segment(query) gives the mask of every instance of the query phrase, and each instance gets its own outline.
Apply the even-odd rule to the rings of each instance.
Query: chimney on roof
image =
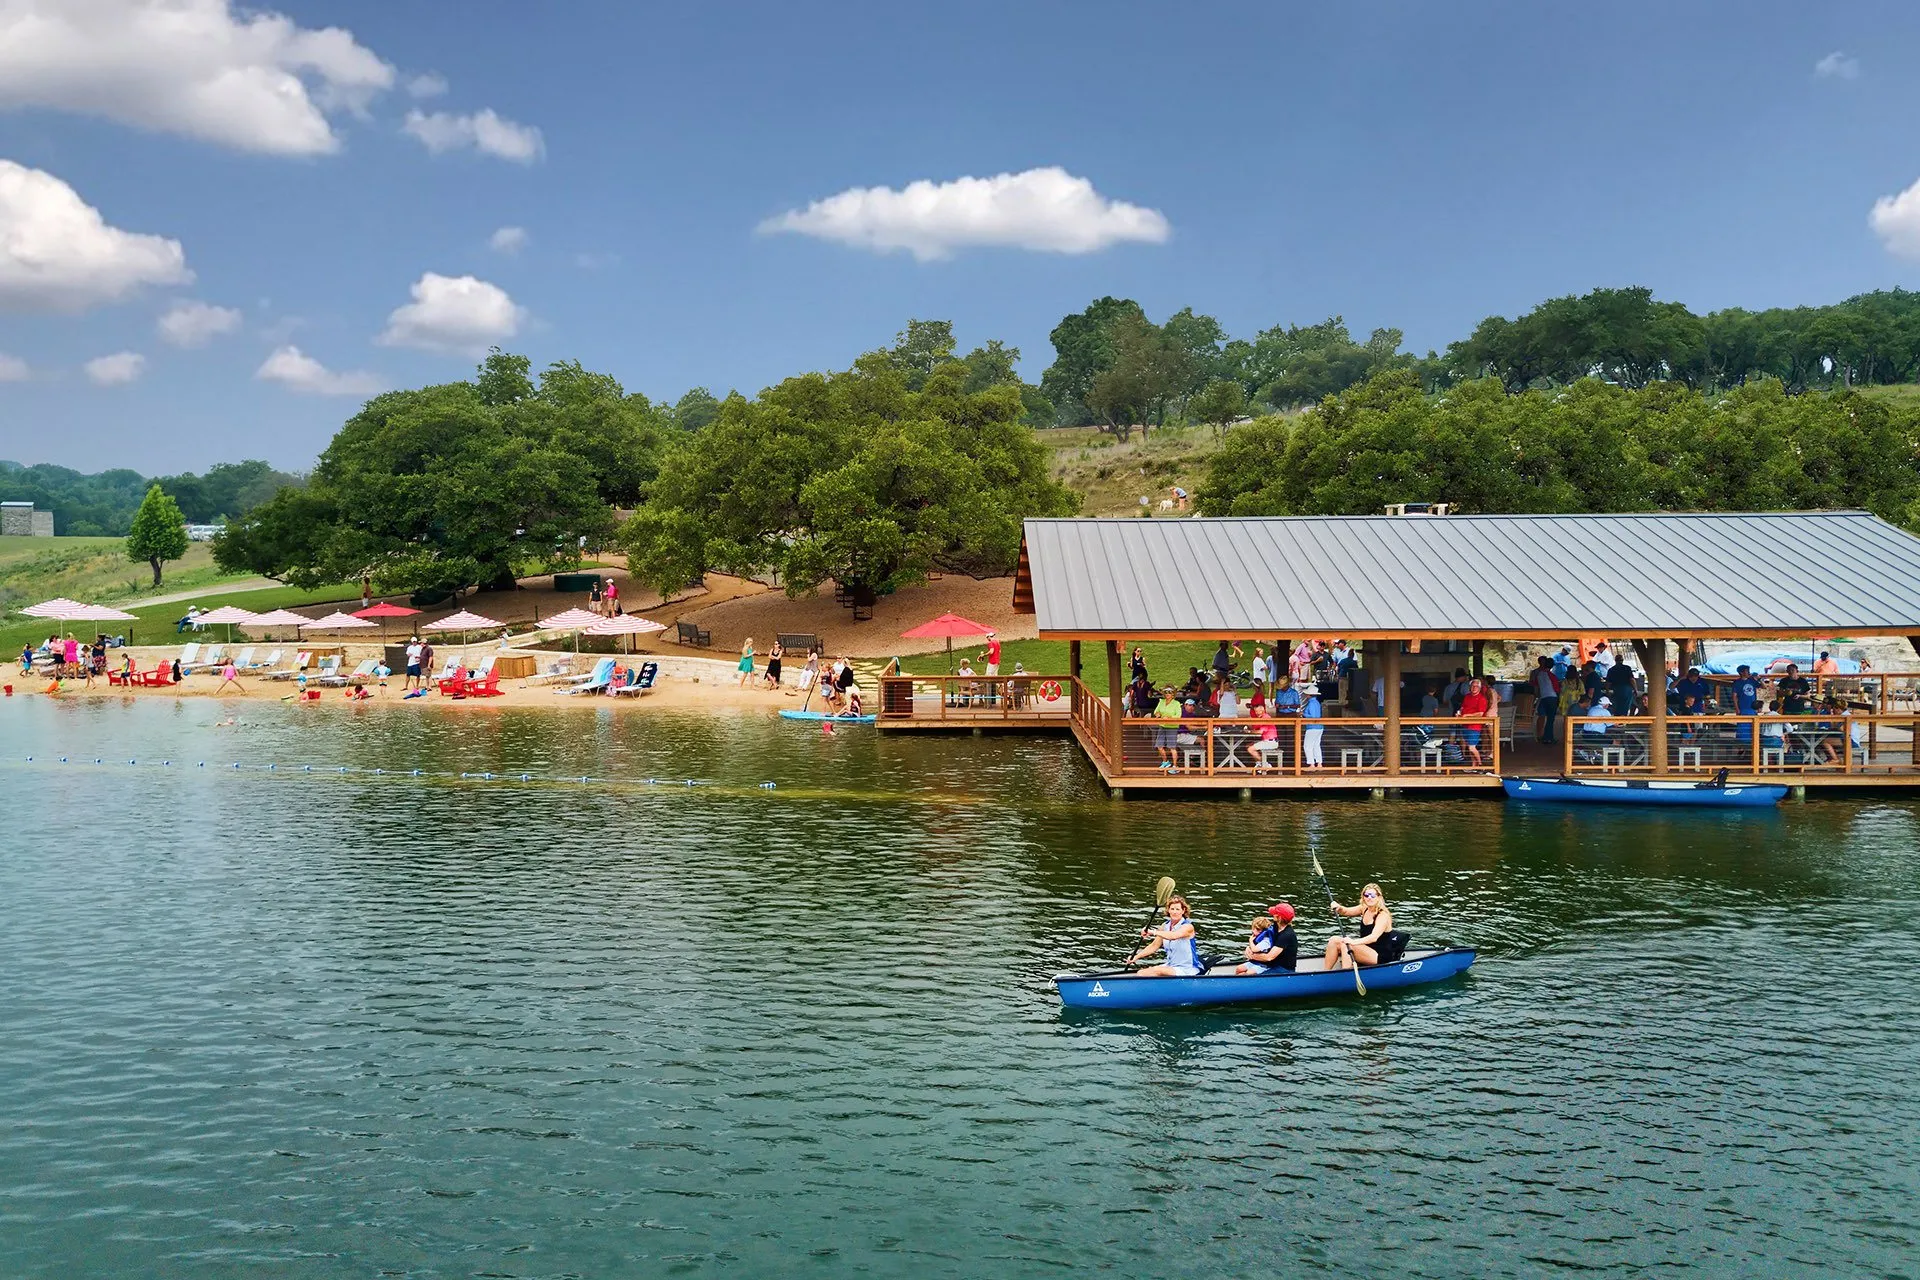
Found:
[[[1384,507],[1384,514],[1388,516],[1447,516],[1450,511],[1450,503],[1442,502],[1433,503],[1423,502],[1388,504]]]

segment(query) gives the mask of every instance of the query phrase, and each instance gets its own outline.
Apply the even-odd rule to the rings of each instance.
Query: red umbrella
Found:
[[[383,602],[355,612],[351,616],[366,619],[384,619],[417,615],[420,610]],[[384,620],[381,624],[384,638]]]
[[[952,638],[957,637],[991,635],[992,628],[955,614],[948,612],[903,633],[901,638],[946,638],[946,650],[951,671]]]

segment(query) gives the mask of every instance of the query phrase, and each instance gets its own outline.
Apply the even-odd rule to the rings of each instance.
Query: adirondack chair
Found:
[[[468,673],[455,662],[450,669],[450,673],[437,678],[434,683],[436,688],[442,695],[456,697],[464,696],[468,682]]]
[[[164,660],[158,660],[154,669],[135,677],[143,687],[165,687],[171,684],[171,664]]]
[[[484,675],[468,680],[464,691],[466,697],[482,697],[501,696],[502,692],[499,688],[499,674],[489,669]]]

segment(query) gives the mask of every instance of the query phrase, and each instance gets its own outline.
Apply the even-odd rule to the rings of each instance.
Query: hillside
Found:
[[[166,565],[163,584],[157,593],[151,586],[151,573],[145,563],[127,560],[120,537],[0,537],[0,614],[56,596],[115,604],[128,600],[216,586],[225,583],[252,581],[248,575],[223,574],[213,563],[209,543],[190,543],[186,557]]]
[[[1038,438],[1052,450],[1051,475],[1082,496],[1083,514],[1097,516],[1139,516],[1141,496],[1146,496],[1155,515],[1173,514],[1159,510],[1160,500],[1172,498],[1171,487],[1179,484],[1191,493],[1204,472],[1206,461],[1223,438],[1209,425],[1154,429],[1123,444],[1092,427],[1056,428],[1041,431]]]

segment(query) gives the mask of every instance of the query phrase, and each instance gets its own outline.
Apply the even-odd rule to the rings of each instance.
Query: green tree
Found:
[[[910,319],[906,329],[897,334],[894,346],[886,353],[890,365],[902,375],[909,390],[920,390],[937,367],[954,359],[957,344],[953,334],[951,321]]]
[[[177,503],[157,483],[150,486],[132,521],[125,543],[127,557],[133,561],[146,561],[152,569],[154,587],[161,586],[163,562],[179,559],[185,555],[189,544],[184,518]]]
[[[1192,356],[1138,312],[1117,315],[1110,334],[1111,364],[1094,378],[1082,396],[1083,404],[1100,418],[1104,430],[1126,440],[1136,424],[1144,430],[1150,421],[1164,422],[1167,404],[1190,385],[1192,377]]]
[[[970,365],[949,359],[931,368],[918,391],[889,351],[858,360],[850,372],[792,377],[754,398],[730,397],[710,427],[672,443],[646,504],[624,526],[621,537],[637,578],[668,595],[679,592],[709,570],[739,573],[777,572],[790,593],[800,595],[830,580],[852,591],[887,594],[940,568],[967,573],[1004,573],[1016,559],[1023,516],[1071,513],[1074,497],[1048,477],[1046,454],[1020,420],[1024,407],[1017,388],[1005,384],[969,392]]]
[[[1194,419],[1214,425],[1217,431],[1245,414],[1247,410],[1247,399],[1243,388],[1237,380],[1222,378],[1208,383],[1204,389],[1189,402],[1188,411]]]
[[[696,387],[683,394],[673,406],[671,417],[674,425],[684,431],[697,431],[707,426],[719,415],[720,402],[707,387]]]
[[[1144,313],[1137,302],[1106,296],[1095,301],[1082,312],[1065,317],[1049,334],[1056,358],[1042,376],[1041,391],[1055,407],[1065,425],[1081,425],[1094,421],[1097,415],[1088,407],[1086,397],[1095,379],[1113,365],[1115,354],[1113,342],[1114,327],[1123,315],[1145,320]]]

